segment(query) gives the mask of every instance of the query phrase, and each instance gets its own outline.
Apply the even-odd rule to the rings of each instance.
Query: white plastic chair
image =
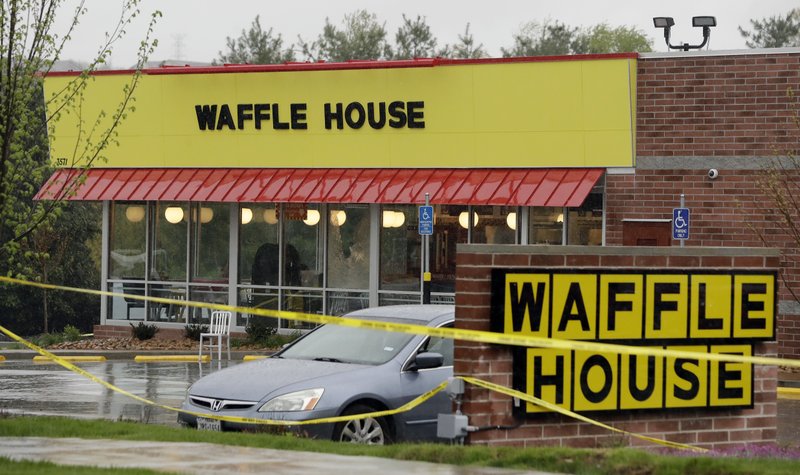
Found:
[[[213,349],[216,345],[218,352],[218,359],[221,360],[223,339],[226,343],[228,360],[230,360],[230,331],[232,316],[231,311],[212,311],[210,319],[209,332],[201,333],[200,338],[199,354],[198,357],[202,362],[202,355],[204,346],[208,347],[211,358],[213,359]],[[208,342],[204,344],[206,337]]]

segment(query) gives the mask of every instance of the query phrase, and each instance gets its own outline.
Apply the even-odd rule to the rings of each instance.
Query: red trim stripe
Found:
[[[608,60],[619,59],[639,59],[639,53],[612,53],[608,54],[591,54],[521,57],[464,59],[432,58],[420,58],[409,60],[396,60],[392,61],[376,60],[357,60],[333,63],[321,62],[299,62],[276,64],[257,65],[249,64],[229,64],[218,66],[164,66],[157,68],[142,69],[142,74],[149,75],[208,74],[233,73],[253,73],[299,71],[319,71],[414,68],[469,65],[574,61]],[[122,70],[100,70],[92,72],[93,76],[131,75],[136,71],[129,69]],[[81,75],[81,71],[52,71],[46,75],[52,77]]]

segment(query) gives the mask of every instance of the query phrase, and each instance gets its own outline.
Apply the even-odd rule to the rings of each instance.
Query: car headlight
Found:
[[[285,394],[274,398],[265,403],[257,412],[277,412],[300,411],[308,411],[313,410],[324,392],[323,388],[312,389],[299,391]]]

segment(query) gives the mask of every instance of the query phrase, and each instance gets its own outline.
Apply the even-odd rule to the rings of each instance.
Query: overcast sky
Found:
[[[476,42],[483,44],[490,56],[501,56],[500,47],[513,45],[512,35],[527,21],[559,20],[571,26],[587,26],[605,22],[613,26],[634,26],[654,40],[655,51],[666,51],[662,31],[653,28],[653,16],[672,16],[675,20],[671,43],[701,43],[702,31],[691,27],[691,17],[699,15],[716,16],[718,26],[711,31],[710,50],[745,49],[746,45],[738,30],[738,26],[750,27],[749,20],[783,14],[798,6],[797,0],[674,0],[659,2],[644,0],[553,0],[549,1],[519,0],[407,0],[394,2],[374,0],[292,0],[276,2],[260,0],[142,0],[143,14],[157,9],[164,13],[155,31],[160,45],[151,59],[158,60],[174,59],[187,61],[210,62],[224,49],[226,36],[236,37],[260,14],[262,26],[283,34],[284,44],[297,43],[298,34],[308,41],[315,39],[322,30],[327,16],[334,25],[341,25],[344,14],[363,8],[377,15],[380,21],[385,22],[391,42],[405,12],[408,17],[425,16],[440,45],[454,43],[468,22]],[[120,8],[121,0],[85,0],[88,11],[62,58],[86,61],[94,55],[103,33],[111,28]],[[139,23],[130,28],[127,40],[115,48],[111,64],[118,69],[134,64],[136,50],[143,28]]]

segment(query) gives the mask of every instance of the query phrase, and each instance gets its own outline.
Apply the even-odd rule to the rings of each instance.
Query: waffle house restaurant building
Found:
[[[671,94],[686,101],[703,84],[678,88],[663,81],[691,81],[714,64],[746,61],[797,62],[797,51],[748,55],[631,54],[472,60],[421,59],[410,61],[291,64],[262,66],[172,67],[144,71],[137,89],[135,107],[118,129],[118,143],[105,151],[107,161],[90,168],[70,199],[103,203],[103,290],[336,315],[367,306],[420,302],[422,273],[418,210],[427,194],[436,214],[430,244],[431,302],[450,303],[454,301],[456,245],[460,243],[567,245],[621,245],[633,235],[634,244],[671,244],[668,221],[681,193],[687,193],[687,206],[697,206],[695,198],[706,194],[708,207],[734,208],[723,189],[730,162],[741,170],[754,161],[743,155],[765,156],[770,144],[743,152],[701,140],[684,140],[694,133],[685,121],[700,120],[701,112],[669,99]],[[145,320],[182,331],[185,324],[207,321],[208,311],[116,298],[103,301],[100,333],[129,332],[128,322]],[[52,198],[78,175],[71,158],[82,139],[73,114],[60,116],[51,144],[51,157],[60,167],[39,192],[38,199]],[[87,118],[114,103],[132,72],[114,70],[97,75],[88,87],[82,108]],[[696,239],[687,245],[731,245],[722,230],[714,243],[702,210],[695,210]],[[52,94],[72,78],[71,73],[56,73],[45,78],[45,94]],[[721,177],[712,184],[705,173],[717,162]],[[293,331],[295,322],[273,320],[280,331]],[[242,331],[249,315],[239,313],[233,323]],[[675,118],[675,123],[658,118],[661,112]],[[723,122],[707,127],[733,130]],[[708,84],[725,89],[724,81]],[[686,111],[683,118],[669,107]]]

